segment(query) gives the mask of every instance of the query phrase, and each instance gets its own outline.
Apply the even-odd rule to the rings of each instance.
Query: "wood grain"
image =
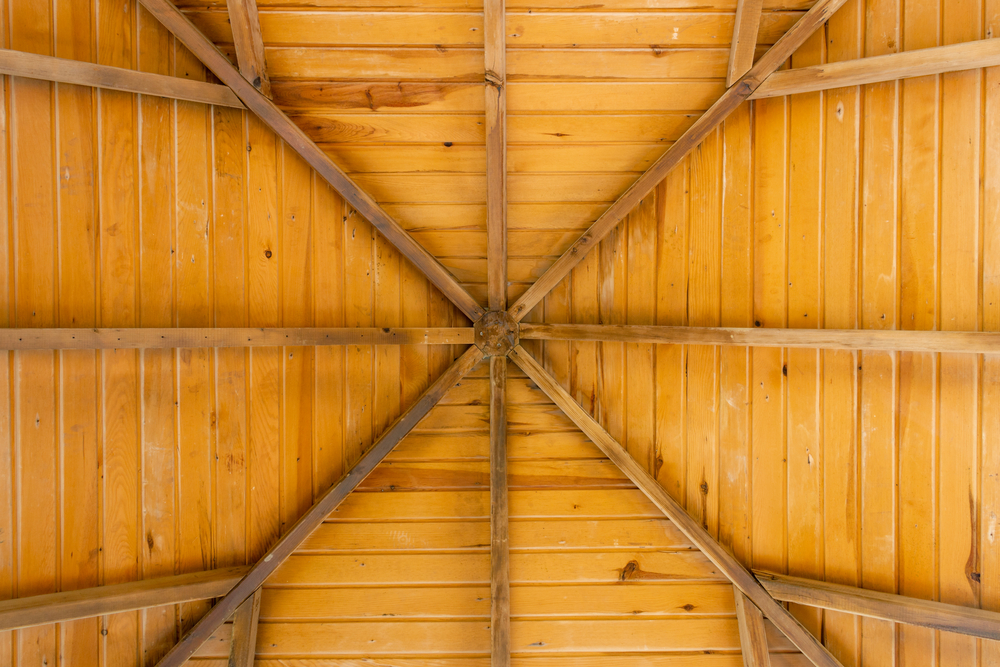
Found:
[[[8,630],[68,621],[158,606],[219,597],[228,593],[250,569],[240,566],[150,579],[139,581],[13,599],[0,602],[0,630]]]
[[[618,341],[634,343],[687,344],[781,348],[815,348],[837,350],[865,350],[991,354],[1000,352],[1000,335],[988,332],[853,330],[698,327],[677,327],[630,325],[595,325],[541,324],[525,323],[520,326],[520,339],[598,341]]]
[[[255,88],[232,66],[224,55],[168,0],[141,0],[143,6],[171,31],[217,76],[234,91],[247,106],[252,111],[310,165],[366,219],[372,224],[413,263],[454,303],[474,322],[485,312],[476,301],[435,258],[425,250],[369,195],[362,190],[296,125],[282,111]]]
[[[229,660],[229,667],[253,667],[256,647],[256,642],[262,594],[262,588],[257,588],[254,593],[243,602],[234,614],[233,632]]]
[[[303,328],[146,328],[90,329],[33,328],[0,330],[0,349],[11,350],[212,348],[241,348],[291,346],[364,345],[434,345],[471,344],[473,340],[473,328],[374,328],[370,327],[342,328],[307,327]]]
[[[772,598],[749,572],[675,501],[644,468],[637,464],[618,442],[607,433],[522,347],[518,346],[511,354],[512,358],[525,372],[605,453],[640,489],[651,501],[673,521],[681,532],[692,541],[739,590],[749,598],[815,666],[840,667],[840,662],[783,607]]]
[[[846,0],[819,0],[763,57],[706,112],[593,224],[583,236],[560,257],[517,301],[508,311],[518,322],[583,259],[585,255],[609,233],[648,193],[652,191],[677,164],[736,109],[751,93],[821,26],[836,12]]]
[[[312,532],[372,471],[398,443],[462,377],[483,358],[478,348],[472,346],[440,376],[421,396],[418,400],[389,427],[341,480],[328,489],[319,499],[267,552],[251,569],[246,576],[195,625],[158,663],[159,667],[181,667],[217,629],[294,551]]]
[[[1000,65],[1000,43],[995,39],[986,39],[937,47],[789,69],[774,72],[756,89],[749,99],[758,99],[918,77]]]
[[[992,640],[1000,640],[1000,613],[991,611],[875,591],[849,586],[773,573],[755,569],[754,574],[767,591],[777,600],[791,602],[824,609],[839,611],[871,618],[932,628]]]
[[[732,36],[729,65],[726,77],[726,85],[731,86],[750,70],[753,65],[753,61],[758,38],[763,6],[763,0],[738,0]]]
[[[506,101],[507,93],[506,70],[506,17],[504,0],[486,0],[484,9],[485,92],[486,130],[486,180],[488,287],[489,310],[506,310],[507,304],[507,134]]]
[[[771,665],[764,620],[760,610],[734,585],[735,607],[739,627],[739,631],[744,667],[767,667]]]
[[[34,79],[129,92],[235,108],[244,108],[243,104],[230,88],[225,86],[168,75],[97,64],[0,48],[0,73]]]
[[[240,72],[244,77],[268,99],[272,98],[270,80],[267,71],[264,48],[256,0],[231,0],[227,5],[229,19]]]
[[[491,376],[490,381],[490,507],[490,534],[491,652],[493,667],[509,667],[511,647],[510,640],[510,582],[507,471],[507,447],[506,392],[508,359],[504,356],[490,357]]]

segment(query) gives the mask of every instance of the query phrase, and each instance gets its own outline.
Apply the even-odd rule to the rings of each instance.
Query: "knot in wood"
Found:
[[[519,342],[519,328],[517,322],[505,311],[489,311],[479,320],[474,325],[475,342],[486,356],[506,356]]]

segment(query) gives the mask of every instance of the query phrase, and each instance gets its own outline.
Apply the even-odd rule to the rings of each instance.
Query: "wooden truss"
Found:
[[[0,73],[51,80],[249,109],[299,154],[474,323],[474,327],[425,329],[248,329],[0,329],[0,350],[63,349],[238,347],[297,345],[468,344],[472,345],[380,437],[355,466],[335,484],[254,565],[0,602],[0,631],[216,596],[221,599],[160,662],[161,667],[179,667],[231,616],[235,623],[230,665],[252,665],[261,585],[455,384],[485,357],[490,360],[491,606],[492,665],[510,665],[506,444],[506,362],[509,356],[634,483],[733,582],[745,665],[769,665],[763,618],[769,619],[815,666],[836,667],[839,661],[780,604],[785,601],[1000,640],[1000,614],[762,572],[751,572],[700,526],[663,488],[519,343],[520,339],[569,340],[935,352],[1000,353],[1000,334],[947,332],[750,329],[637,326],[519,324],[520,320],[584,258],[680,161],[746,100],[1000,64],[1000,40],[990,40],[792,70],[776,71],[846,0],[820,0],[754,65],[753,56],[762,0],[739,0],[725,94],[594,223],[509,309],[507,305],[505,0],[484,0],[487,176],[488,304],[484,309],[451,274],[316,146],[269,98],[270,88],[254,0],[228,0],[239,70],[168,0],[139,0],[226,85],[216,85],[11,51],[0,51]]]

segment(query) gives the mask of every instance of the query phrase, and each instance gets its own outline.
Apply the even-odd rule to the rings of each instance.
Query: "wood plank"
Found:
[[[567,414],[626,474],[654,504],[675,523],[679,530],[699,548],[723,574],[765,614],[791,642],[817,666],[839,667],[840,663],[831,655],[815,637],[808,633],[788,611],[774,600],[742,565],[723,547],[708,534],[659,484],[649,473],[631,458],[620,444],[616,441],[550,376],[519,346],[510,354],[514,360]]]
[[[149,579],[138,581],[0,601],[0,630],[8,630],[67,621],[128,611],[224,596],[229,592],[248,571],[248,567],[231,567],[213,570]]]
[[[351,204],[357,212],[370,222],[420,270],[474,322],[485,312],[476,301],[437,260],[419,245],[373,198],[363,191],[275,105],[250,84],[230,63],[226,57],[168,0],[141,0],[142,4],[244,101],[249,109],[253,111]]]
[[[455,362],[422,394],[420,398],[387,429],[349,472],[326,492],[320,498],[267,552],[233,590],[217,603],[208,614],[203,617],[159,663],[160,667],[180,667],[212,634],[292,553],[311,533],[364,479],[388,453],[473,366],[481,360],[483,354],[473,346]]]
[[[736,9],[735,22],[733,27],[729,65],[727,73],[726,85],[731,86],[752,68],[762,14],[763,0],[738,0]]]
[[[1000,351],[1000,335],[990,332],[865,330],[831,329],[824,330],[771,328],[681,327],[626,325],[569,325],[524,323],[520,325],[520,339],[598,341],[621,341],[634,343],[687,344],[781,348],[817,348],[837,350],[865,350],[994,354]]]
[[[0,73],[28,78],[115,90],[236,108],[244,108],[243,104],[231,89],[226,86],[177,77],[42,55],[0,48]]]
[[[106,328],[91,329],[71,328],[33,328],[0,330],[0,350],[113,349],[210,348],[351,345],[427,345],[470,344],[474,341],[472,327],[436,328],[339,328],[308,327],[304,328]]]
[[[490,358],[491,377],[490,406],[490,484],[491,504],[490,541],[491,649],[492,667],[510,667],[510,617],[511,613],[507,476],[507,454],[506,391],[508,362],[506,356],[495,356]]]
[[[505,0],[486,0],[484,6],[485,95],[486,191],[487,220],[488,298],[489,310],[507,310],[507,184],[506,37]],[[494,633],[494,664],[509,664],[509,647],[505,641],[503,646],[498,645]],[[502,653],[501,657],[496,655],[498,648]]]
[[[981,609],[886,593],[849,586],[754,570],[754,574],[767,591],[777,600],[792,602],[823,609],[834,610],[877,619],[920,626],[993,640],[1000,640],[1000,613]]]
[[[267,72],[263,42],[256,0],[230,0],[227,4],[229,23],[231,29],[240,72],[244,77],[249,82],[267,98],[272,98],[270,79]]]
[[[511,316],[519,321],[582,260],[585,255],[597,244],[692,150],[737,108],[758,86],[839,9],[845,0],[818,0],[814,6],[777,42],[737,84],[733,86],[685,132],[683,136],[612,205],[571,248],[564,253],[535,284],[526,291],[509,310]]]
[[[243,602],[234,614],[233,633],[229,661],[229,667],[253,667],[256,647],[256,641],[262,594],[262,589],[258,588],[254,593]]]
[[[744,667],[770,667],[770,656],[768,648],[764,619],[760,610],[734,585],[735,607],[738,622]]]
[[[749,99],[758,99],[918,77],[1000,65],[1000,43],[994,38],[943,46],[784,70],[774,72],[751,95]]]

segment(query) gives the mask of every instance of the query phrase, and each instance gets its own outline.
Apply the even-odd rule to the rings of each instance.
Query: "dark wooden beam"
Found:
[[[474,330],[470,327],[458,328],[316,328],[149,328],[108,329],[48,328],[0,329],[0,350],[119,349],[142,348],[183,348],[366,345],[468,344],[474,343]]]
[[[675,525],[743,594],[747,596],[776,627],[817,667],[841,667],[837,659],[782,606],[774,600],[748,570],[740,564],[730,552],[718,542],[673,499],[647,470],[638,464],[626,450],[585,410],[569,394],[536,360],[519,345],[511,353],[511,357],[534,382]]]
[[[759,609],[734,585],[735,602],[744,667],[770,667],[770,657],[768,648],[764,618]]]
[[[491,667],[510,667],[510,613],[507,456],[506,385],[508,360],[506,356],[495,356],[490,358],[491,396],[490,428],[491,566]]]
[[[731,87],[608,209],[598,219],[509,309],[510,315],[519,322],[547,294],[633,209],[650,193],[677,164],[750,96],[765,79],[790,57],[792,53],[832,16],[846,0],[817,0],[813,7],[769,49],[741,80]]]
[[[472,346],[456,361],[387,429],[349,472],[325,492],[313,506],[282,536],[250,570],[244,578],[201,619],[158,663],[159,667],[181,667],[237,608],[261,586],[264,582],[324,520],[371,472],[438,402],[459,381],[484,357],[479,348]]]
[[[485,94],[487,201],[487,243],[488,301],[490,310],[507,310],[507,228],[506,147],[506,113],[505,0],[485,0],[484,7]]]
[[[234,615],[233,631],[229,661],[228,667],[254,667],[255,649],[262,590],[260,587],[238,607]]]
[[[428,252],[366,192],[348,176],[278,107],[258,91],[200,31],[168,0],[140,0],[141,4],[172,33],[224,83],[230,87],[248,108],[291,147],[363,217],[367,220],[473,322],[479,319],[485,311],[444,266]]]
[[[259,20],[256,0],[227,0],[228,11],[240,74],[268,99],[272,98],[270,82],[267,72],[264,49]]]
[[[175,604],[224,596],[233,588],[248,571],[248,567],[240,566],[164,577],[133,582],[0,601],[0,631],[68,621],[164,605]]]
[[[1000,40],[995,38],[892,54],[824,64],[774,72],[754,92],[749,99],[759,99],[895,80],[1000,65]]]
[[[763,0],[738,0],[736,9],[729,64],[727,72],[727,86],[731,86],[750,70],[753,64],[763,5]]]
[[[1000,353],[1000,333],[974,332],[851,330],[744,328],[686,327],[632,325],[595,325],[533,324],[521,323],[519,335],[522,339],[595,341],[664,344],[680,344],[823,349],[966,353]]]
[[[894,622],[920,626],[993,640],[1000,640],[1000,613],[853,587],[755,570],[754,574],[767,591],[777,600],[791,602],[813,607],[849,613]]]
[[[0,48],[0,73],[28,78],[142,94],[235,108],[245,107],[229,87],[176,77],[47,56]]]

